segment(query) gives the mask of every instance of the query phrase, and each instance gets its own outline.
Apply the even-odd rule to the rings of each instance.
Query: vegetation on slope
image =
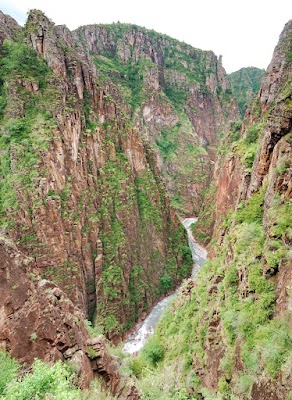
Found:
[[[166,314],[153,337],[148,342],[140,356],[127,362],[129,368],[139,379],[143,399],[249,399],[255,379],[264,376],[272,382],[280,377],[288,377],[291,357],[291,338],[288,328],[288,313],[284,310],[279,316],[272,318],[275,311],[275,273],[287,267],[291,261],[291,218],[292,204],[276,192],[269,199],[269,210],[263,208],[267,187],[265,184],[246,201],[240,204],[236,212],[230,214],[223,223],[226,234],[215,259],[207,263],[202,269],[195,287],[186,284],[182,293]],[[188,250],[183,244],[183,228],[168,233],[169,256],[164,261],[155,248],[149,257],[153,269],[163,265],[158,287],[152,287],[151,276],[143,277],[141,265],[137,263],[130,271],[129,293],[120,301],[119,297],[124,281],[123,270],[125,257],[130,249],[133,257],[137,253],[127,247],[125,225],[119,213],[128,206],[137,207],[140,221],[137,232],[157,234],[163,230],[163,218],[161,212],[165,203],[165,196],[159,185],[159,180],[150,168],[132,178],[131,167],[115,137],[119,132],[107,122],[98,127],[105,133],[104,149],[115,149],[100,170],[100,185],[95,188],[97,194],[87,193],[90,205],[99,200],[99,212],[88,214],[82,229],[86,234],[90,229],[90,222],[100,224],[104,263],[97,289],[101,289],[105,302],[99,304],[97,318],[107,331],[120,332],[128,328],[138,315],[144,293],[153,290],[158,297],[174,287],[176,279],[186,275],[190,260]],[[12,122],[5,116],[9,103],[6,91],[8,81],[15,78],[39,85],[41,95],[48,88],[42,76],[50,77],[51,72],[26,47],[17,43],[4,46],[4,56],[1,65],[1,97],[0,106],[5,127],[2,139],[4,148],[1,154],[2,197],[1,210],[5,227],[12,228],[15,221],[6,220],[6,215],[18,207],[15,188],[34,189],[34,177],[30,175],[39,164],[39,153],[46,152],[51,130],[35,141],[34,131],[40,132],[39,126],[33,125],[41,119],[42,126],[47,126],[43,121],[52,117],[43,116],[43,96],[37,97],[18,86],[22,117],[10,115]],[[0,358],[5,372],[0,379],[0,389],[3,399],[23,399],[38,396],[53,398],[77,398],[84,396],[74,385],[74,374],[65,364],[57,363],[52,368],[40,361],[34,363],[32,374],[27,374],[17,380],[19,365],[1,353]],[[108,53],[105,60],[98,56],[96,60],[101,72],[101,81],[109,79],[110,75],[120,74],[121,86],[133,109],[143,101],[143,65],[122,66]],[[263,127],[262,122],[257,122],[246,129],[244,137],[239,138],[238,127],[230,133],[232,146],[228,148],[221,147],[222,154],[231,150],[242,161],[247,173],[251,172]],[[171,161],[177,152],[178,126],[168,131],[162,130],[156,144],[164,158]],[[68,181],[63,192],[50,191],[47,197],[61,199],[62,218],[79,222],[81,198],[75,210],[67,205],[73,188]],[[186,89],[166,87],[163,96],[167,96],[177,113],[182,113],[186,104]],[[84,137],[93,135],[97,125],[89,105],[85,101],[83,110],[87,128]],[[123,306],[130,305],[133,321],[117,321],[120,302]],[[34,234],[24,228],[20,241],[34,247]],[[24,53],[26,59],[36,62],[36,68],[22,68],[16,61]],[[276,166],[277,174],[285,175],[289,162],[282,157]],[[10,149],[15,149],[30,155],[36,153],[35,159],[28,161]],[[201,74],[197,73],[196,80],[203,93],[205,84]],[[184,143],[187,150],[196,153],[197,149],[190,143]],[[215,378],[211,385],[207,378],[209,371],[213,371]],[[223,94],[222,101],[227,103],[230,96],[229,92]],[[176,70],[185,74],[185,81],[191,79],[187,71]],[[96,282],[88,282],[94,292]],[[171,67],[183,68],[176,65],[173,57]],[[13,76],[18,67],[21,71],[19,75]],[[291,135],[285,139],[291,144]],[[89,163],[90,173],[93,166]],[[33,204],[30,213],[34,211]]]
[[[19,42],[15,43],[6,41],[3,45],[0,62],[0,111],[1,131],[0,144],[1,148],[0,161],[0,173],[1,177],[0,184],[0,213],[2,225],[10,227],[15,223],[12,221],[14,212],[19,206],[16,191],[21,186],[25,188],[21,195],[25,198],[33,188],[35,182],[41,174],[39,166],[43,152],[47,150],[52,137],[52,131],[55,124],[49,112],[51,108],[50,104],[55,94],[55,90],[47,85],[52,75],[45,62],[37,57],[35,51],[26,45]],[[18,80],[28,85],[36,85],[41,95],[37,96],[21,85],[16,85]]]
[[[202,268],[197,278],[195,287],[186,291],[188,295],[181,294],[174,304],[169,308],[154,335],[145,346],[141,355],[132,361],[132,369],[141,379],[141,388],[145,389],[146,383],[155,378],[155,385],[148,387],[143,398],[148,399],[177,398],[172,396],[180,389],[182,394],[188,392],[187,398],[201,399],[201,395],[209,399],[249,398],[252,386],[258,376],[264,374],[271,380],[277,379],[280,373],[284,376],[288,373],[292,352],[288,312],[283,312],[281,316],[271,319],[275,309],[274,282],[265,272],[270,267],[289,264],[291,257],[289,246],[282,239],[289,234],[289,227],[292,223],[292,202],[284,203],[276,196],[269,211],[270,223],[277,234],[277,244],[265,234],[263,226],[263,202],[265,191],[264,187],[260,192],[254,194],[229,220],[237,221],[233,228],[226,219],[230,230],[218,252],[218,256],[212,261],[208,261]],[[218,390],[208,391],[201,379],[200,370],[212,369],[212,360],[209,354],[210,346],[215,347],[213,356],[218,362]],[[176,377],[173,381],[164,379],[169,371]],[[275,249],[268,254],[265,249]],[[242,359],[240,366],[238,358]]]
[[[107,400],[113,399],[101,387],[101,382],[97,379],[92,382],[90,389],[86,390],[82,390],[76,386],[77,379],[76,375],[76,371],[72,365],[59,361],[52,365],[36,358],[30,371],[24,371],[19,363],[13,359],[6,353],[0,352],[1,373],[0,376],[0,399],[7,400],[51,399],[60,400],[90,400],[92,399]]]
[[[239,70],[228,75],[231,81],[232,89],[233,93],[236,98],[239,108],[240,113],[242,118],[244,118],[244,114],[251,103],[255,95],[259,90],[261,82],[262,77],[264,73],[264,70],[254,67],[246,67]]]
[[[132,363],[132,369],[139,378],[145,399],[164,399],[175,398],[222,400],[248,399],[256,397],[258,391],[282,397],[289,389],[289,377],[292,357],[291,314],[285,302],[289,293],[283,294],[283,287],[289,290],[287,284],[282,282],[291,267],[292,215],[292,203],[286,182],[291,181],[291,133],[283,129],[281,141],[274,147],[273,161],[265,180],[249,198],[238,205],[236,211],[232,210],[222,222],[220,231],[222,235],[219,247],[215,248],[216,257],[204,265],[197,276],[195,285],[186,283],[179,297],[169,309],[141,354]],[[244,133],[240,136],[241,122],[234,123],[231,130],[223,137],[219,153],[222,158],[236,157],[246,175],[252,177],[262,160],[255,158],[264,144],[263,135],[274,123],[279,129],[279,114],[273,115],[273,111],[261,114],[255,103],[253,110],[255,114],[252,125],[246,121]],[[289,116],[291,105],[287,94],[281,106]],[[288,89],[284,83],[279,90]],[[165,377],[172,373],[170,381]]]

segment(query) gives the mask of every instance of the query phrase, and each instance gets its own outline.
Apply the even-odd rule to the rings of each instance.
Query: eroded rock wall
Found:
[[[84,318],[91,318],[96,310],[96,322],[102,325],[111,339],[118,340],[144,310],[150,307],[162,294],[171,289],[190,271],[191,263],[183,228],[170,206],[169,199],[162,184],[153,154],[143,142],[140,134],[127,117],[127,106],[123,101],[119,88],[113,83],[100,84],[98,73],[89,55],[66,27],[56,26],[39,11],[34,10],[30,14],[23,32],[25,45],[18,42],[8,44],[3,51],[7,61],[15,56],[14,49],[19,49],[26,54],[24,65],[20,63],[11,72],[8,61],[2,73],[7,83],[7,90],[3,90],[6,105],[2,128],[5,138],[2,156],[9,168],[3,172],[2,189],[3,200],[2,207],[4,232],[16,242],[23,252],[34,259],[36,266],[44,278],[51,280],[60,287],[83,313]],[[37,58],[28,45],[38,53]],[[25,65],[30,61],[35,67]]]
[[[131,110],[132,119],[137,128],[143,133],[144,140],[154,149],[158,165],[174,206],[180,214],[185,216],[197,214],[201,208],[202,192],[208,188],[213,171],[216,149],[221,134],[231,121],[238,118],[238,109],[231,91],[230,83],[223,67],[221,58],[217,58],[212,51],[205,52],[174,40],[166,36],[133,25],[119,24],[108,25],[91,25],[78,28],[74,33],[93,57],[95,63],[103,72],[103,79],[108,80],[115,79],[129,89],[132,93]]]

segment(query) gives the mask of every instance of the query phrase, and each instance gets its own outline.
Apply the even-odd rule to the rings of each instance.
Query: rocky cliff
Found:
[[[0,237],[0,277],[1,281],[0,304],[0,343],[1,355],[3,350],[9,351],[10,355],[20,361],[23,367],[21,376],[32,369],[30,367],[36,357],[50,363],[60,360],[66,360],[76,373],[77,381],[75,382],[79,387],[87,388],[92,380],[97,377],[102,378],[104,385],[116,398],[136,400],[140,398],[137,390],[132,381],[126,377],[121,376],[116,359],[109,354],[106,341],[101,336],[91,339],[84,321],[84,315],[60,288],[51,281],[42,278],[34,258],[21,253],[11,240]],[[3,365],[3,376],[1,380],[0,395],[2,399],[3,384],[7,378],[7,365]],[[46,385],[44,376],[42,386],[45,392]],[[15,394],[7,398],[15,398]],[[24,396],[22,391],[18,396]]]
[[[208,189],[213,170],[216,150],[220,136],[231,121],[239,117],[237,105],[232,95],[230,83],[223,67],[221,58],[217,58],[213,53],[200,50],[155,32],[137,26],[117,23],[110,25],[93,25],[81,27],[74,32],[76,36],[91,55],[103,81],[108,82],[115,81],[120,88],[124,101],[130,104],[131,119],[136,127],[143,135],[144,140],[153,150],[156,157],[158,166],[170,195],[172,204],[182,216],[197,214],[201,208],[202,193]]]
[[[1,103],[2,107],[1,140],[1,204],[2,228],[26,255],[33,257],[41,275],[57,284],[82,311],[85,318],[95,318],[111,339],[118,338],[134,323],[138,316],[168,290],[172,289],[189,272],[191,264],[183,229],[171,208],[160,177],[153,152],[142,140],[141,135],[128,118],[128,105],[124,104],[119,88],[112,82],[102,83],[91,57],[66,27],[56,26],[39,11],[32,11],[18,40],[3,42],[1,65]],[[10,20],[6,18],[2,30],[8,24],[5,37],[10,37]]]
[[[242,126],[234,124],[221,143],[215,169],[214,194],[215,229],[212,242],[218,241],[211,253],[213,259],[206,263],[195,283],[186,286],[158,329],[151,344],[157,349],[163,349],[164,360],[156,382],[158,388],[156,398],[171,390],[162,383],[164,374],[171,368],[175,377],[176,387],[182,387],[181,392],[195,398],[258,399],[289,399],[291,391],[291,223],[292,192],[291,135],[292,112],[291,103],[291,63],[292,21],[288,21],[282,33],[271,62],[263,78],[259,93],[246,115]]]
[[[0,41],[1,47],[5,39],[6,40],[10,40],[14,39],[21,30],[21,28],[13,18],[8,15],[4,14],[1,10],[0,13]]]
[[[42,276],[58,285],[87,316],[103,326],[111,339],[118,339],[157,298],[174,287],[189,271],[190,260],[182,227],[171,208],[160,177],[161,173],[174,205],[184,213],[198,212],[202,190],[207,188],[213,167],[211,161],[215,156],[215,147],[221,131],[237,113],[236,104],[231,96],[230,85],[221,63],[212,52],[203,52],[159,34],[131,25],[92,26],[82,27],[72,33],[64,26],[56,26],[39,11],[31,11],[23,30],[11,18],[1,13],[1,39],[2,51],[1,72],[2,164],[1,201],[2,224],[6,234],[29,256],[33,256]]]

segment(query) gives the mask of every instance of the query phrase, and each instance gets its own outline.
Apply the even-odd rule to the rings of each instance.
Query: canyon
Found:
[[[286,24],[267,71],[244,69],[229,79],[222,65],[222,59],[210,51],[202,51],[164,35],[131,24],[88,25],[71,32],[66,26],[55,25],[40,10],[31,10],[24,28],[0,11],[0,220],[0,347],[24,365],[31,366],[35,357],[51,363],[65,360],[75,366],[78,386],[86,389],[92,380],[100,376],[112,396],[123,399],[288,399],[291,388],[289,333],[291,326],[291,200],[292,196],[291,161],[291,60],[292,22]],[[181,219],[199,217],[193,229],[196,240],[207,248],[209,259],[194,278],[186,281],[145,347],[137,357],[119,361],[111,352],[138,320],[145,317],[156,303],[174,291],[192,271],[192,255]],[[125,377],[120,368],[124,362],[130,372]]]

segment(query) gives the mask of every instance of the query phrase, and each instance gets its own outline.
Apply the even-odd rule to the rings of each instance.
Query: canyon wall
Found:
[[[38,278],[50,282],[72,303],[81,319],[93,319],[112,341],[118,341],[140,316],[164,294],[175,287],[190,271],[192,262],[183,227],[170,205],[170,200],[160,176],[155,155],[149,146],[143,142],[140,132],[132,123],[129,116],[130,106],[124,102],[119,89],[115,83],[101,81],[91,57],[66,27],[54,25],[42,12],[35,10],[30,13],[25,27],[21,28],[10,18],[1,13],[1,97],[0,106],[1,128],[1,237],[14,245],[23,256],[32,259]],[[22,348],[30,347],[29,335],[36,334],[31,353],[21,359],[29,362],[34,356],[50,357],[51,349],[58,345],[46,336],[41,328],[36,331],[34,318],[45,318],[41,309],[30,318],[30,329],[25,338]],[[42,299],[43,291],[35,285],[26,289],[27,304],[36,297]],[[9,298],[17,293],[12,287],[19,284],[8,280],[11,293],[5,294],[4,307],[9,307]],[[4,335],[1,339],[13,353],[16,342]],[[17,319],[17,307],[3,314],[3,318]],[[13,329],[15,336],[22,326],[15,324]],[[47,324],[54,316],[48,311]],[[76,323],[72,329],[79,336]],[[31,272],[31,281],[36,272]],[[52,332],[58,328],[52,325]]]
[[[119,85],[125,101],[131,105],[130,115],[134,124],[141,133],[145,142],[152,148],[156,156],[157,164],[171,199],[172,205],[181,216],[197,215],[200,210],[204,191],[208,189],[214,166],[216,150],[220,137],[231,121],[239,117],[237,105],[232,93],[229,80],[222,65],[222,58],[218,59],[213,52],[200,50],[160,34],[134,25],[117,23],[110,25],[91,25],[78,28],[74,34],[92,56],[101,78],[105,82],[114,81]]]
[[[211,258],[201,270],[194,287],[188,284],[159,327],[154,339],[165,349],[164,369],[171,363],[190,395],[200,398],[276,399],[287,399],[291,390],[291,292],[291,210],[292,204],[291,123],[292,119],[291,96],[291,46],[292,24],[289,20],[282,33],[271,62],[264,76],[259,93],[245,116],[242,126],[234,123],[221,142],[214,177],[213,209],[215,214],[215,228],[213,234]]]
[[[6,350],[22,364],[20,378],[25,376],[27,372],[31,372],[31,365],[36,358],[40,358],[49,363],[55,362],[59,360],[66,360],[69,365],[76,373],[75,384],[84,389],[88,388],[93,378],[100,378],[103,382],[104,387],[119,399],[138,400],[140,396],[132,380],[120,374],[118,361],[109,353],[108,344],[102,336],[91,338],[84,322],[84,315],[60,288],[51,281],[44,279],[40,276],[38,267],[34,259],[23,254],[11,240],[0,237],[0,277],[1,281],[0,302],[0,351]],[[4,382],[7,375],[7,364],[3,368]],[[41,385],[46,388],[45,376]],[[3,394],[1,390],[1,398]]]
[[[42,277],[51,280],[63,290],[87,318],[92,318],[101,325],[111,340],[118,340],[147,309],[162,295],[176,286],[190,271],[191,261],[183,229],[170,203],[183,214],[197,212],[200,207],[201,192],[208,187],[220,132],[239,111],[231,94],[230,85],[221,63],[212,52],[204,52],[159,34],[131,25],[90,26],[82,27],[72,33],[64,26],[56,26],[40,11],[33,9],[23,30],[11,18],[1,13],[1,44],[2,48],[1,79],[2,157],[1,208],[3,235],[13,240],[24,254],[33,258]]]

